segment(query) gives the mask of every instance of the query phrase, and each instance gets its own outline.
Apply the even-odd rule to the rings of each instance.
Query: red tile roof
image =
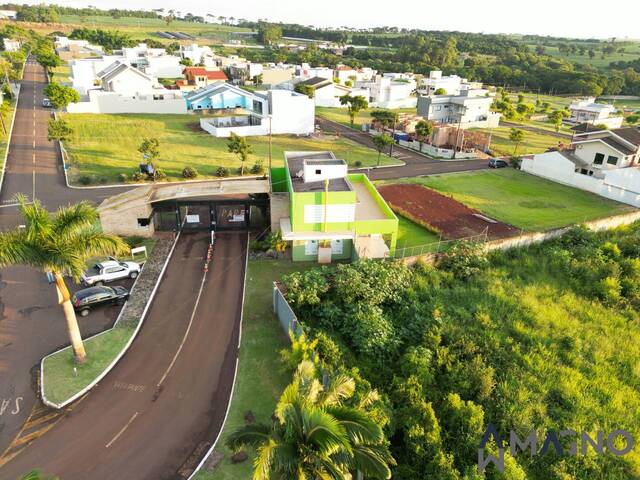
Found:
[[[189,74],[196,76],[206,76],[210,80],[221,80],[226,81],[227,77],[223,71],[217,70],[208,70],[202,67],[186,67],[184,73]]]

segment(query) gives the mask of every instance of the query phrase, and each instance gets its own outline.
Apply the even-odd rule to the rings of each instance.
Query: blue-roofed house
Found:
[[[268,108],[268,100],[266,96],[253,93],[228,83],[220,81],[201,89],[197,90],[186,95],[187,108],[191,111],[208,110],[224,110],[243,109],[261,115],[267,112]]]

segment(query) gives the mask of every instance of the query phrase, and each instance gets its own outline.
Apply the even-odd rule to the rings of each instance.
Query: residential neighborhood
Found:
[[[621,480],[640,478],[640,376],[640,42],[636,37],[639,6],[614,2],[616,22],[598,22],[589,5],[540,1],[525,16],[496,2],[463,2],[454,10],[415,2],[385,7],[334,2],[296,6],[250,0],[204,6],[203,2],[91,5],[80,1],[58,0],[54,3],[0,4],[0,472],[0,480],[43,480],[416,479]]]

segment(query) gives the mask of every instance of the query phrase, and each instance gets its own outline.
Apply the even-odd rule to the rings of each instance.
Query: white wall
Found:
[[[184,66],[180,64],[180,58],[172,55],[163,55],[165,56],[153,57],[148,58],[149,65],[143,69],[145,73],[151,76],[159,78],[181,78]]]
[[[603,179],[581,174],[575,172],[575,164],[558,152],[548,152],[536,155],[531,158],[522,159],[521,167],[523,171],[567,185],[594,193],[601,196],[640,208],[640,168],[629,168],[605,171]]]
[[[72,87],[81,95],[87,95],[88,90],[96,88],[97,73],[101,71],[118,60],[125,61],[123,56],[108,55],[98,59],[82,59],[72,60],[70,64],[72,72]]]
[[[277,134],[286,134],[307,135],[313,133],[315,128],[315,102],[306,95],[284,90],[270,90],[269,94],[270,112],[272,116],[272,133]]]
[[[89,92],[89,101],[69,104],[66,110],[70,113],[95,113],[110,114],[133,113],[166,114],[187,114],[186,103],[183,98],[178,97],[162,100],[153,100],[152,96],[148,95],[134,98],[121,96],[120,94],[96,90]]]

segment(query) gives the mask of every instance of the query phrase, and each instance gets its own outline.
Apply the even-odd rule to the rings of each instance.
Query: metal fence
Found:
[[[297,336],[303,333],[302,327],[299,323],[297,317],[290,306],[288,302],[279,288],[277,282],[273,282],[273,310],[279,320],[281,326],[287,335],[291,330]]]
[[[397,245],[395,251],[391,256],[396,259],[441,253],[448,250],[453,244],[463,241],[482,243],[486,243],[488,240],[488,227],[483,233],[458,239],[450,240],[442,240],[442,237],[436,242],[426,244],[407,247],[402,247]]]

